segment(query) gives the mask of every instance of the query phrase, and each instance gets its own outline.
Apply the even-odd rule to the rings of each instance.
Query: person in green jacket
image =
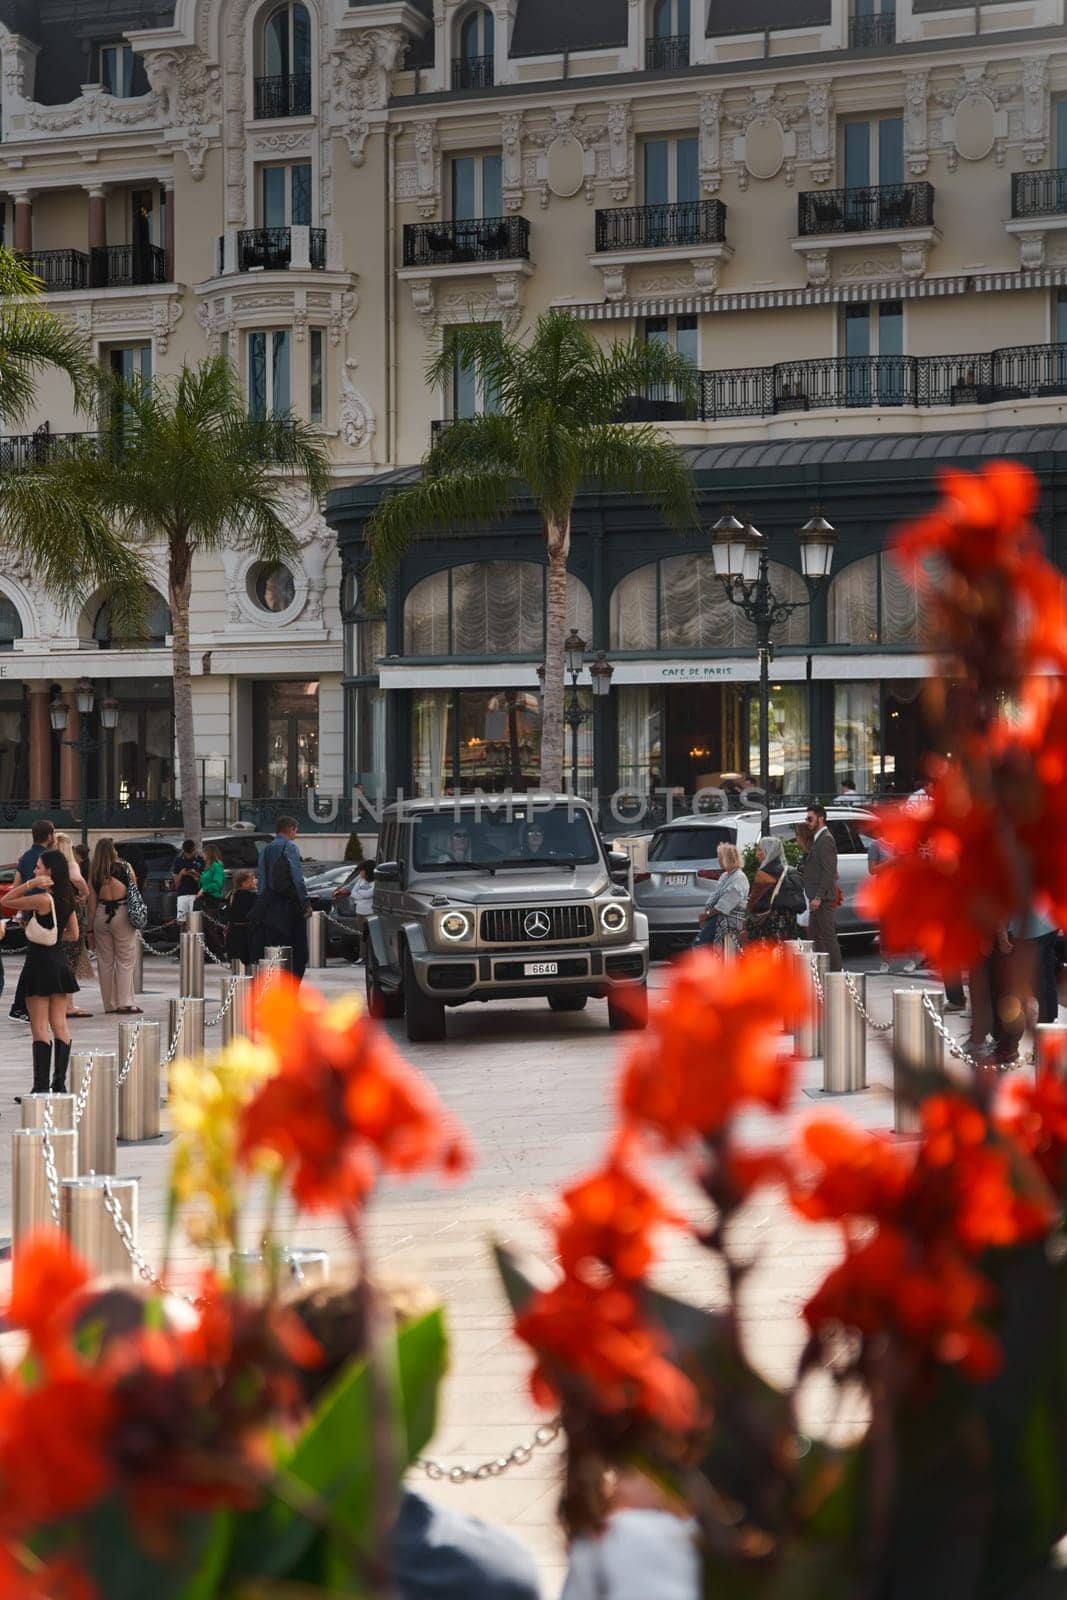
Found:
[[[225,884],[225,874],[219,850],[214,845],[206,845],[204,851],[205,866],[200,876],[200,896],[204,909],[216,915],[223,899]]]

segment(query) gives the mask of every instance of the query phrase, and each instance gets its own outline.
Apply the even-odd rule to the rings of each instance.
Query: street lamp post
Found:
[[[579,731],[591,714],[581,706],[578,693],[579,683],[587,647],[576,628],[572,628],[564,644],[566,670],[571,680],[571,694],[564,711],[564,719],[571,732],[571,789],[576,795],[578,786],[579,752],[578,747]],[[599,650],[589,668],[593,697],[600,700],[608,695],[614,669],[603,650]],[[538,667],[538,674],[543,690],[545,677],[545,666]]]
[[[766,538],[751,524],[741,524],[728,508],[711,529],[716,574],[730,602],[739,608],[756,629],[759,660],[759,713],[760,779],[763,795],[762,807],[764,830],[769,826],[769,666],[773,657],[772,630],[801,606],[810,605],[829,574],[837,538],[836,531],[818,510],[798,532],[802,575],[809,594],[805,601],[785,602],[776,596],[769,581],[769,558]]]
[[[65,739],[61,742],[76,752],[80,758],[81,775],[82,843],[88,846],[88,803],[87,786],[89,757],[103,747],[104,740],[91,737],[86,730],[86,719],[91,715],[95,701],[95,691],[91,680],[82,677],[75,686],[75,701],[80,717],[79,733],[77,739]],[[52,701],[49,710],[51,726],[54,732],[61,735],[66,731],[69,717],[69,708],[65,700]],[[100,707],[101,723],[105,732],[112,732],[117,726],[119,711],[118,701],[110,697],[103,699]]]

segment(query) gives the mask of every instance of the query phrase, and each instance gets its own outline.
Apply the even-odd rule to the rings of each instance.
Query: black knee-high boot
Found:
[[[56,1039],[54,1045],[54,1068],[51,1087],[53,1093],[67,1093],[67,1075],[72,1045],[70,1041],[64,1041]]]
[[[33,1082],[32,1093],[49,1093],[49,1084],[52,1049],[51,1041],[38,1041],[34,1040],[32,1048],[33,1060]]]

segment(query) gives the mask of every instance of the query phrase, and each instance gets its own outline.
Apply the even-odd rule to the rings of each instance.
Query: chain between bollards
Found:
[[[112,1192],[110,1177],[105,1176],[103,1182],[104,1205],[124,1249],[139,1277],[166,1295],[181,1299],[191,1306],[197,1307],[202,1303],[198,1300],[182,1293],[177,1294],[168,1288],[137,1247],[130,1225],[122,1211],[121,1204]]]
[[[951,1056],[973,1069],[977,1069],[978,1063],[958,1042],[947,1029],[942,1017],[931,1000],[929,991],[923,989],[922,994],[923,1008],[943,1042],[947,1046]]]
[[[228,991],[219,1009],[215,1015],[205,1019],[205,1028],[220,1024],[232,1006],[237,989],[241,981],[241,976],[235,976],[230,979]]]
[[[117,1086],[122,1087],[128,1079],[136,1053],[141,1030],[144,1024],[145,1019],[142,1015],[134,1025],[129,1050],[117,1077]]]
[[[879,1022],[874,1019],[860,998],[853,976],[850,972],[844,972],[845,987],[853,1003],[860,1015],[869,1027],[875,1031],[885,1033],[891,1031],[893,1026],[892,1018],[887,1022]]]
[[[88,1066],[83,1075],[73,1110],[73,1125],[75,1129],[79,1127],[85,1111],[91,1087],[96,1057],[94,1052],[87,1052]],[[52,1107],[48,1107],[49,1115]]]
[[[456,1466],[450,1468],[431,1458],[416,1458],[414,1465],[422,1468],[428,1478],[434,1481],[446,1480],[453,1483],[479,1482],[502,1475],[511,1468],[528,1464],[538,1449],[545,1449],[555,1442],[561,1432],[562,1420],[558,1417],[551,1423],[538,1427],[529,1443],[517,1445],[507,1455],[489,1459],[472,1468]]]
[[[810,959],[811,978],[817,1001],[821,1006],[824,1000],[823,989],[818,968],[818,952],[812,951]]]
[[[168,1066],[175,1058],[181,1036],[188,996],[181,996],[178,1001],[174,1033],[165,1055],[160,1059],[160,1068]]]
[[[46,1179],[49,1193],[49,1199],[54,1225],[58,1228],[61,1221],[58,1178],[52,1141],[52,1134],[54,1130],[52,1105],[50,1103],[45,1106],[42,1132],[43,1140],[43,1149]]]

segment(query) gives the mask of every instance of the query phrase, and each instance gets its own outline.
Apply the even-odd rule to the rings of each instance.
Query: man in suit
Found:
[[[808,899],[810,912],[809,929],[815,952],[829,954],[829,971],[842,971],[842,961],[836,931],[836,904],[838,892],[838,862],[836,845],[827,827],[825,807],[817,803],[809,806],[806,821],[813,834],[813,842],[804,860],[801,871],[803,886]]]

